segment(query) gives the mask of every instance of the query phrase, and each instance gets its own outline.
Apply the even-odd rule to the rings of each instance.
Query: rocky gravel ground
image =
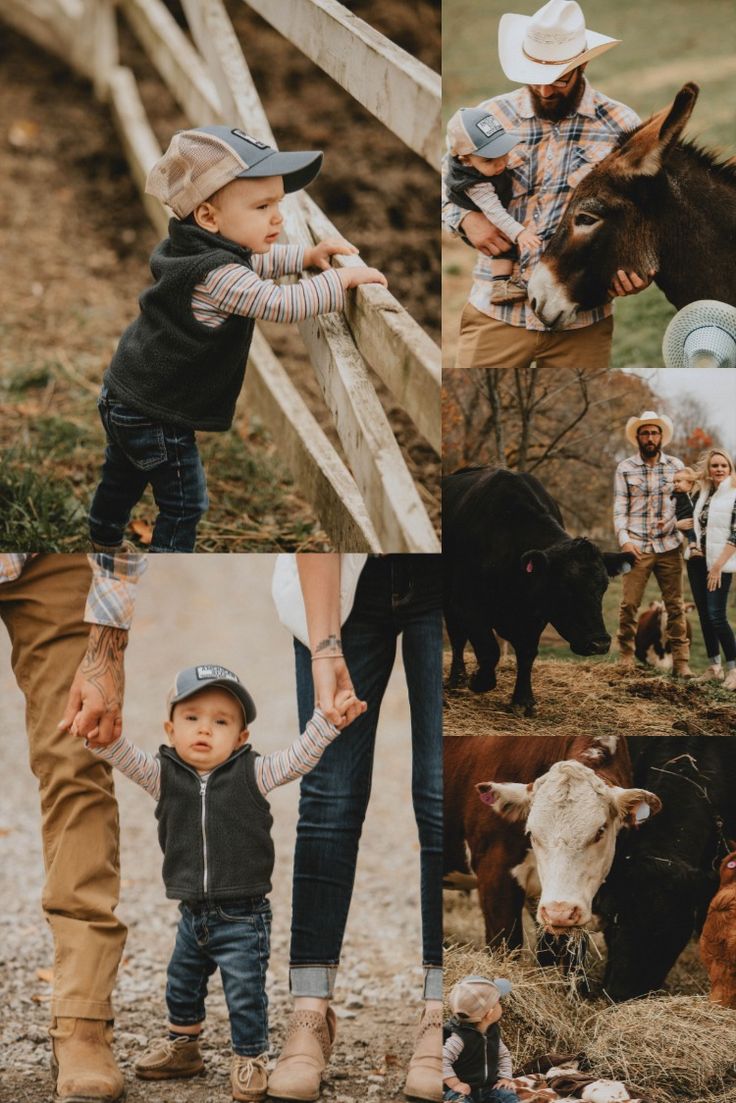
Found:
[[[337,995],[338,1037],[323,1098],[330,1103],[399,1100],[421,1003],[418,847],[410,800],[410,741],[403,675],[395,671],[382,711],[370,809],[364,834]],[[271,556],[212,556],[154,558],[142,583],[127,657],[126,734],[150,750],[159,744],[166,692],[176,669],[197,662],[220,662],[238,671],[255,694],[260,714],[252,729],[253,742],[263,752],[285,745],[297,731],[290,637],[276,620],[270,597]],[[37,786],[28,768],[21,697],[10,674],[10,649],[4,632],[0,636],[0,693],[4,731],[0,746],[0,896],[5,903],[0,918],[0,1092],[2,1103],[47,1103],[52,1097],[47,1036],[50,990],[51,944],[39,906],[42,876]],[[120,912],[130,931],[116,992],[116,1052],[128,1076],[128,1103],[214,1103],[229,1099],[227,1014],[218,978],[213,978],[206,1033],[207,1072],[193,1081],[147,1084],[134,1080],[132,1066],[143,1045],[160,1031],[164,1016],[165,971],[174,936],[176,905],[164,898],[152,800],[123,777],[117,783],[122,825],[122,888]],[[291,873],[298,791],[294,783],[272,794],[277,862],[272,899],[274,914],[272,961],[269,984],[273,1054],[280,1050],[289,1009],[288,966]]]

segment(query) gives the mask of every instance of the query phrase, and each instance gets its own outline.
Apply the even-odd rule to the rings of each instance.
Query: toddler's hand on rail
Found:
[[[315,267],[325,270],[330,267],[330,257],[334,255],[354,255],[358,254],[358,249],[344,239],[326,239],[309,249],[305,249],[304,258],[305,269]]]
[[[386,277],[377,269],[360,265],[356,266],[342,267],[337,270],[344,288],[346,290],[362,284],[375,283],[380,284],[386,287],[388,286]]]

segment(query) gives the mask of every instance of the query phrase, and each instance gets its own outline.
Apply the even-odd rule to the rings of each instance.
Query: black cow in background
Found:
[[[443,565],[445,572],[445,619],[453,653],[449,687],[457,686],[465,679],[464,646],[469,639],[479,664],[468,685],[474,692],[495,688],[499,648],[493,630],[511,643],[516,654],[517,674],[512,700],[513,710],[532,716],[535,701],[531,684],[531,672],[543,628],[550,622],[578,655],[599,655],[608,652],[611,640],[602,619],[602,599],[610,578],[631,567],[634,558],[627,553],[603,553],[589,539],[568,536],[557,504],[534,476],[502,469],[479,467],[462,469],[443,479]]]
[[[633,784],[658,794],[663,808],[645,830],[620,833],[611,873],[595,898],[595,910],[601,919],[609,952],[603,985],[610,998],[620,1002],[661,988],[668,973],[693,935],[700,933],[710,901],[718,888],[718,864],[729,849],[728,839],[736,837],[736,737],[631,737],[627,740],[633,766]]]

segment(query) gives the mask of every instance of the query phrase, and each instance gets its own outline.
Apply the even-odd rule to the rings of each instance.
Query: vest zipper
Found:
[[[203,844],[203,897],[207,899],[208,881],[207,841],[206,826],[206,797],[207,779],[200,778],[201,818],[201,825]]]
[[[487,1083],[488,1079],[488,1043],[489,1039],[487,1035],[484,1040],[484,1087]]]

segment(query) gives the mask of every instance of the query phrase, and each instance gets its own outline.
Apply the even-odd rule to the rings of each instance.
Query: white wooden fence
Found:
[[[441,449],[439,348],[389,292],[376,285],[364,285],[349,292],[347,312],[306,320],[299,327],[327,406],[330,410],[350,471],[326,437],[260,331],[252,345],[245,391],[248,408],[258,412],[279,442],[280,453],[332,541],[343,550],[436,552],[440,544],[370,379],[367,364],[374,369],[417,428],[438,453]],[[131,170],[150,219],[163,236],[168,215],[157,201],[142,194],[146,176],[161,150],[146,115],[132,71],[118,63],[117,8],[122,13],[191,126],[231,122],[275,146],[274,137],[223,0],[181,0],[192,40],[183,32],[161,0],[1,0],[0,17],[90,79],[99,98],[109,102]],[[243,0],[435,168],[440,164],[440,77],[344,8],[337,0]],[[307,245],[339,232],[305,192],[286,197],[283,207],[287,239]],[[363,264],[357,256],[335,258],[339,264]]]

